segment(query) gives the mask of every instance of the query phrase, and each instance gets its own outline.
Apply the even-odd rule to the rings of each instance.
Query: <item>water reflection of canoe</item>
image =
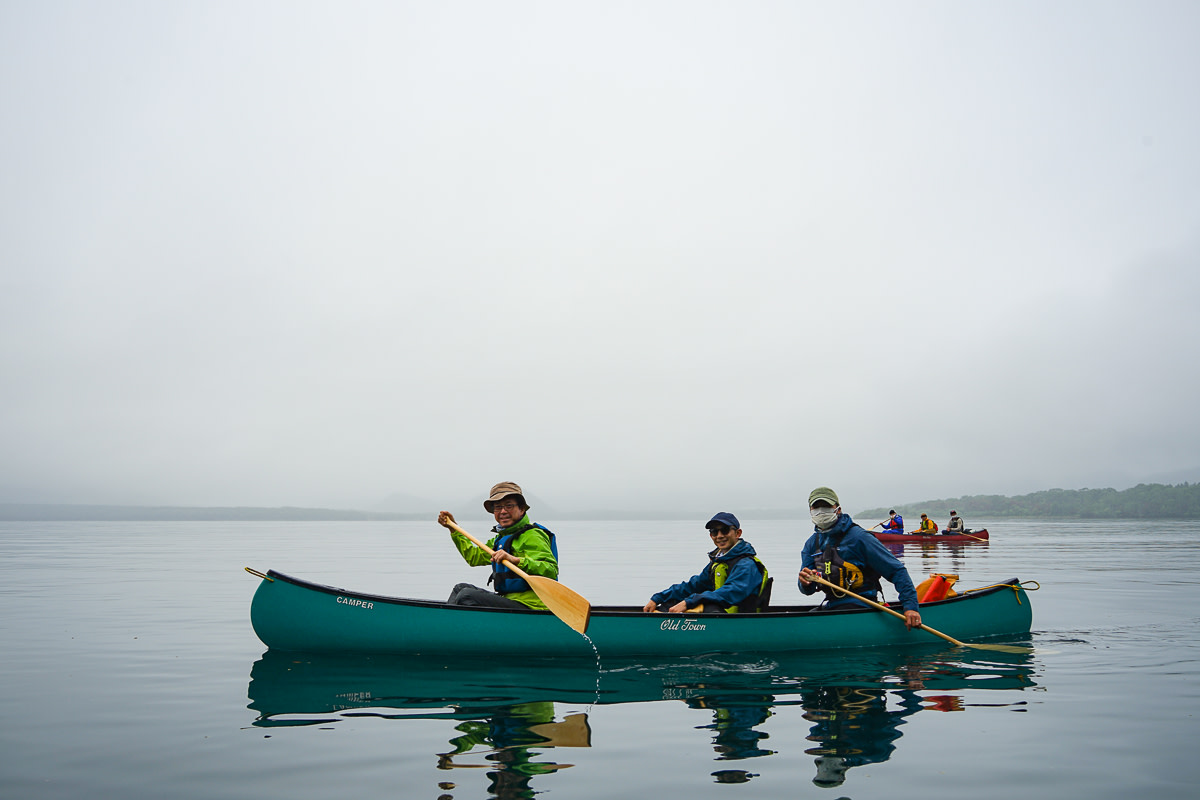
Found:
[[[1032,653],[943,650],[876,649],[825,654],[808,652],[719,654],[671,659],[539,659],[498,661],[477,656],[460,658],[451,666],[437,656],[343,655],[296,653],[267,650],[251,669],[248,707],[259,713],[259,724],[282,723],[281,716],[292,715],[338,715],[360,709],[404,709],[406,718],[474,718],[500,708],[539,702],[565,703],[580,706],[671,700],[686,701],[718,695],[727,699],[772,697],[772,704],[788,704],[786,698],[817,687],[834,686],[885,689],[908,688],[937,693],[975,689],[1026,689],[1035,685]]]
[[[989,536],[987,528],[976,531],[971,531],[967,534],[947,534],[943,533],[933,534],[896,533],[878,531],[874,532],[875,537],[882,542],[967,542],[983,540],[987,540]]]
[[[428,654],[459,656],[464,654],[517,655],[524,657],[588,657],[597,652],[606,659],[636,656],[674,657],[726,652],[809,651],[856,647],[942,644],[942,640],[925,631],[908,631],[898,619],[871,609],[829,611],[807,606],[774,606],[766,613],[739,615],[646,614],[636,607],[594,606],[586,640],[548,612],[453,606],[440,602],[370,595],[312,583],[272,571],[260,583],[252,600],[251,619],[256,634],[269,648],[286,651],[337,653]],[[924,623],[962,641],[1029,633],[1032,619],[1030,600],[1015,578],[1000,584],[962,592],[951,599],[922,605]]]
[[[388,721],[444,719],[455,723],[448,746],[440,741],[430,746],[440,769],[487,768],[494,782],[518,782],[527,787],[530,777],[571,766],[554,761],[547,748],[591,747],[589,712],[593,705],[677,701],[707,716],[712,724],[686,726],[710,730],[715,759],[722,762],[773,755],[760,725],[777,713],[795,713],[809,723],[805,753],[815,756],[818,785],[839,784],[850,767],[885,761],[893,755],[908,717],[920,710],[965,711],[974,706],[1023,708],[1025,701],[1012,693],[1036,687],[1033,655],[998,652],[876,649],[836,653],[748,653],[672,659],[535,659],[521,662],[461,658],[451,667],[442,658],[414,656],[344,656],[286,653],[269,649],[252,668],[247,697],[258,727],[327,726],[364,717]],[[719,782],[742,782],[754,776],[745,770],[723,769],[712,773]],[[678,731],[658,730],[652,736],[667,742],[675,739]],[[987,691],[990,697],[981,704],[964,692]],[[568,705],[560,719],[554,704]]]

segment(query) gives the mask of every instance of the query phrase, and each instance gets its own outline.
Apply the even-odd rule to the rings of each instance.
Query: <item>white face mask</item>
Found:
[[[819,529],[824,530],[828,529],[837,521],[839,514],[836,508],[823,508],[819,509],[810,509],[810,514],[814,523]]]

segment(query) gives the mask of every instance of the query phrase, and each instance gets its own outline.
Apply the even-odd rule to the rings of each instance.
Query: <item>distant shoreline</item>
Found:
[[[361,521],[429,519],[428,515],[391,512],[373,512],[350,510],[286,507],[201,507],[46,504],[0,504],[0,520],[7,521],[324,521]]]
[[[0,521],[290,521],[435,521],[439,511],[417,512],[397,512],[291,507],[209,507],[129,506],[54,504],[0,504]],[[677,510],[614,512],[610,511],[556,512],[544,515],[547,520],[684,520],[706,518],[706,512]],[[806,519],[807,509],[760,509],[741,514],[748,519]],[[463,519],[492,519],[481,511],[477,513],[455,513]]]
[[[1175,485],[1142,484],[1122,492],[1114,489],[1051,490],[1013,497],[983,495],[894,505],[905,518],[925,513],[939,521],[948,516],[950,508],[958,511],[970,525],[973,519],[1104,519],[1181,520],[1200,519],[1200,483]],[[218,507],[76,504],[0,503],[0,521],[98,521],[102,522],[173,521],[436,521],[437,510],[408,512],[294,507]],[[545,520],[609,520],[614,521],[659,520],[700,520],[710,513],[702,510],[606,511],[548,511],[537,518]],[[738,509],[741,519],[774,520],[808,520],[807,508]],[[851,514],[864,527],[871,520],[886,519],[889,508],[874,508]],[[482,510],[459,514],[464,519],[491,519]]]

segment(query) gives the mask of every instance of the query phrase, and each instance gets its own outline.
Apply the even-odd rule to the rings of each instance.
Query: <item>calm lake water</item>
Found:
[[[484,582],[485,571],[466,566],[434,523],[0,523],[0,798],[363,798],[620,797],[953,798],[1195,796],[1200,778],[1200,523],[971,521],[993,534],[989,544],[904,546],[901,557],[917,581],[934,571],[958,573],[965,589],[1012,577],[1036,582],[1031,656],[944,648],[862,650],[801,658],[747,653],[688,660],[591,665],[510,663],[479,655],[453,664],[401,659],[315,658],[267,652],[251,630],[248,611],[258,581],[242,568],[270,569],[371,593],[442,599],[457,581]],[[564,582],[597,604],[642,604],[653,591],[700,571],[709,542],[702,522],[544,522],[559,532]],[[776,576],[775,602],[799,602],[794,576],[810,523],[743,519],[744,532]],[[462,520],[474,534],[486,532],[484,520]]]

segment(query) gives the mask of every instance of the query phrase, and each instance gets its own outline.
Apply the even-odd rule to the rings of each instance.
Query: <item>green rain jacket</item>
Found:
[[[558,563],[551,549],[547,532],[534,527],[517,536],[512,546],[513,554],[522,559],[519,568],[529,574],[558,580]],[[453,542],[466,562],[473,566],[491,566],[491,559],[487,552],[456,531],[451,531]],[[530,590],[504,594],[507,598],[520,602],[533,609],[549,610],[534,591]],[[495,535],[486,544],[495,551],[497,541],[503,537],[508,529],[496,527],[491,530]],[[527,514],[509,528],[518,528],[531,524]]]

